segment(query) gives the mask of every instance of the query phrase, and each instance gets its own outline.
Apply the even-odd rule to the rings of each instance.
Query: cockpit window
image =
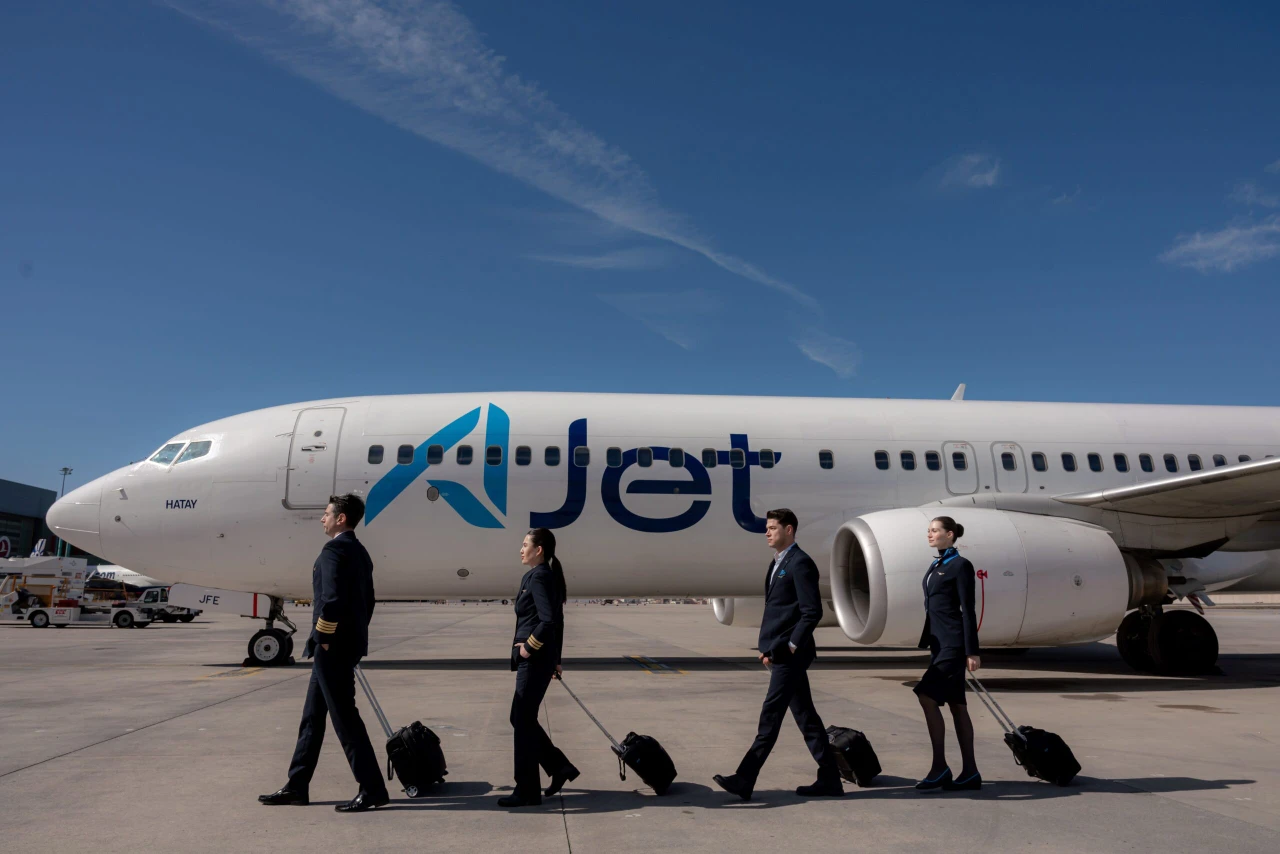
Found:
[[[176,464],[178,464],[207,455],[211,449],[212,441],[195,441],[188,445],[186,449],[178,459]]]
[[[161,465],[168,465],[172,463],[184,446],[185,442],[177,442],[167,444],[155,453],[149,460],[155,462]]]

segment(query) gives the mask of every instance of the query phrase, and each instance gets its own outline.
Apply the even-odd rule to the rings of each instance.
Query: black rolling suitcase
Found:
[[[1028,775],[1061,786],[1067,786],[1081,769],[1070,748],[1061,737],[1054,733],[1028,726],[1016,726],[981,683],[974,676],[968,676],[973,691],[998,721],[1005,733],[1003,739],[1014,755],[1015,762],[1026,770]]]
[[[386,748],[388,759],[388,780],[397,775],[407,796],[413,798],[423,795],[430,786],[443,782],[447,772],[447,766],[439,738],[419,721],[393,732],[361,668],[357,666],[355,670],[356,678],[370,702],[372,708],[387,737]]]
[[[847,781],[854,783],[860,787],[868,787],[882,770],[878,758],[865,734],[856,730],[835,726],[829,726],[826,731],[829,742],[834,752],[841,776]]]
[[[614,752],[618,756],[620,780],[626,780],[624,767],[630,768],[659,795],[665,795],[677,774],[673,761],[656,738],[631,732],[621,743],[616,741],[561,678],[561,683],[569,694],[610,741]]]

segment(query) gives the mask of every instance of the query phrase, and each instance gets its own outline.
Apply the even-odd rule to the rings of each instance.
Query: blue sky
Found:
[[[1280,9],[1271,4],[868,4],[505,2],[443,4],[360,0],[271,0],[78,3],[49,2],[0,5],[0,290],[4,296],[8,406],[0,427],[0,477],[56,487],[58,467],[73,466],[70,486],[140,457],[186,426],[266,405],[354,394],[514,389],[945,398],[963,380],[971,398],[1274,405],[1280,244]]]

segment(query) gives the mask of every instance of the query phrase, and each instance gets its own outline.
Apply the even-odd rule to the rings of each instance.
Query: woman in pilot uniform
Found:
[[[973,744],[973,727],[967,708],[965,693],[965,672],[979,670],[980,653],[974,604],[975,594],[975,572],[971,563],[957,552],[954,544],[964,533],[964,527],[950,517],[942,516],[931,520],[927,534],[928,544],[939,552],[922,581],[926,612],[926,619],[919,646],[931,650],[930,665],[914,690],[924,711],[933,750],[933,761],[928,775],[915,786],[922,790],[977,790],[981,788],[981,777],[976,767]],[[946,763],[944,748],[945,726],[940,707],[949,704],[964,766],[957,778]]]
[[[514,760],[515,786],[512,794],[497,800],[500,807],[531,806],[541,804],[539,765],[551,778],[545,793],[548,798],[559,792],[563,785],[579,777],[579,771],[553,743],[538,721],[539,709],[551,680],[560,670],[563,635],[563,610],[567,595],[563,569],[555,554],[556,542],[551,530],[539,528],[530,531],[524,539],[520,552],[522,564],[531,568],[523,576],[515,602],[517,625],[511,655],[511,668],[517,675],[510,719],[514,729]]]

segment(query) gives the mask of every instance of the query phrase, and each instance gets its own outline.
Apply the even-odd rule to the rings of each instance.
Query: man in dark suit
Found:
[[[761,712],[757,737],[732,776],[715,775],[713,780],[725,790],[746,800],[751,798],[757,777],[779,735],[784,714],[788,706],[818,766],[817,782],[796,789],[800,796],[840,796],[844,793],[836,762],[822,721],[813,704],[807,670],[817,655],[813,634],[823,614],[816,563],[794,542],[799,520],[790,509],[778,509],[767,512],[766,541],[776,551],[765,580],[765,607],[759,634],[759,659],[770,671],[770,684]]]
[[[373,562],[352,531],[364,516],[364,502],[351,494],[332,497],[321,520],[325,532],[331,539],[323,548],[313,567],[313,628],[306,644],[305,656],[315,658],[287,784],[276,793],[259,796],[259,802],[270,805],[307,805],[309,785],[318,761],[328,714],[360,788],[355,798],[334,808],[339,812],[361,812],[389,803],[389,797],[373,747],[355,703],[354,668],[368,650],[368,626],[374,609]]]

